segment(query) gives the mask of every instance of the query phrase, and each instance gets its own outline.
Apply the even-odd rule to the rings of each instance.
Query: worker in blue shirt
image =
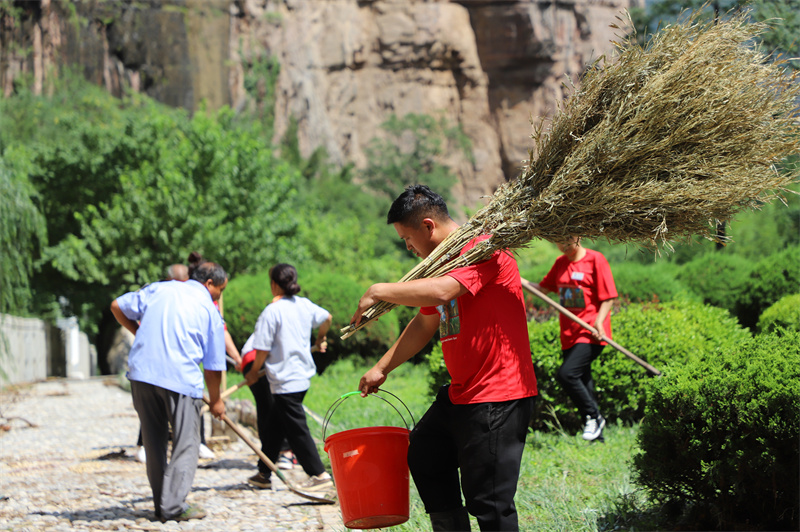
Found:
[[[226,408],[220,396],[221,373],[226,369],[224,328],[220,313],[214,305],[227,285],[227,275],[221,265],[206,261],[194,270],[189,281],[165,281],[151,284],[136,292],[126,293],[112,302],[111,310],[118,322],[136,336],[130,352],[128,378],[131,383],[132,400],[140,420],[144,445],[147,456],[146,468],[153,495],[156,517],[163,521],[197,519],[205,516],[203,509],[185,503],[197,468],[200,438],[199,427],[205,379],[209,392],[211,414],[220,419]],[[170,426],[173,434],[171,460],[167,462],[167,449]]]

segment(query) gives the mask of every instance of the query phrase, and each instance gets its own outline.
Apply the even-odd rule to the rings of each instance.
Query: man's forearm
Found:
[[[220,393],[221,379],[221,371],[204,370],[204,375],[207,387],[209,391],[209,402],[213,404],[220,400],[221,392]]]
[[[453,278],[448,276],[434,278],[413,280],[401,283],[380,283],[373,285],[372,289],[375,297],[380,300],[399,305],[417,307],[441,305],[454,299],[466,292],[460,283]]]
[[[386,375],[414,356],[429,342],[438,327],[438,315],[428,316],[417,314],[382,358],[376,363],[376,367],[378,368]]]
[[[111,311],[118,323],[133,334],[135,335],[137,331],[139,326],[137,322],[128,318],[122,311],[117,301],[115,299],[111,305]]]

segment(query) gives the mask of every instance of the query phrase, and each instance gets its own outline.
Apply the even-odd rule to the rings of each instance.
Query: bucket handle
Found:
[[[362,393],[359,391],[353,391],[344,394],[337,399],[329,408],[326,413],[323,424],[323,441],[326,441],[326,432],[330,421],[334,413],[345,400],[351,396]],[[383,401],[393,408],[398,413],[407,429],[411,430],[405,417],[396,406],[385,398],[375,393],[369,395],[377,398]],[[396,395],[386,390],[378,388],[378,392],[382,392],[390,395],[396,399],[405,409],[409,416],[414,426],[416,423],[410,410],[404,402]]]

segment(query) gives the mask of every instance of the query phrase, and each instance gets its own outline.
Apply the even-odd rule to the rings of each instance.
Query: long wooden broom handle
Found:
[[[313,494],[303,492],[296,488],[276,466],[245,433],[240,426],[232,421],[227,415],[223,413],[221,419],[250,447],[267,466],[286,486],[289,490],[298,495],[313,501],[331,504],[335,504],[334,500],[329,499]],[[209,406],[209,400],[204,397],[203,400]]]
[[[536,288],[531,282],[521,277],[522,287],[539,297],[567,317],[593,333],[597,333],[597,330],[561,305],[550,298],[543,292]],[[642,366],[653,375],[657,376],[661,376],[661,372],[614,341],[601,333],[600,336],[601,340],[606,342]]]
[[[238,383],[228,388],[228,389],[221,393],[220,398],[224,399],[243,387],[248,384],[246,380],[243,380]],[[201,408],[201,414],[209,411],[209,405],[207,404]],[[259,378],[266,374],[266,369],[262,369],[258,374]]]

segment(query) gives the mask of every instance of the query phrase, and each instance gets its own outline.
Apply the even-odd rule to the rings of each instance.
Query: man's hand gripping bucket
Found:
[[[410,428],[404,415],[387,399],[377,394],[370,394],[390,405],[400,416],[406,427],[381,426],[352,429],[325,436],[332,415],[346,399],[361,392],[343,394],[327,411],[323,426],[324,449],[329,455],[345,527],[353,529],[372,529],[393,526],[406,522],[409,517],[409,473],[407,461]],[[384,390],[378,391],[393,396],[405,409],[413,425],[414,419],[407,407],[398,397]]]

